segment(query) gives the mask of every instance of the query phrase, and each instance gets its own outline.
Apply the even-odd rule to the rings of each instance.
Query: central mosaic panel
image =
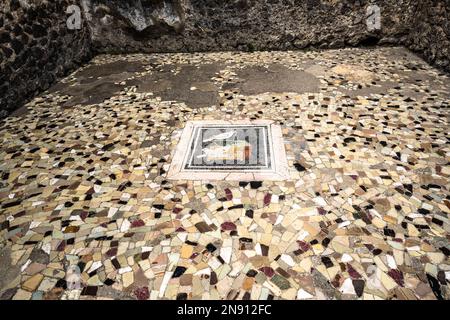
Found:
[[[208,125],[196,127],[192,136],[185,170],[231,170],[266,169],[270,169],[272,164],[271,157],[269,135],[269,128],[266,126],[251,126],[245,125],[240,126]]]
[[[284,147],[281,135],[281,128],[273,124],[273,121],[260,120],[258,121],[194,121],[188,122],[181,136],[180,141],[175,152],[169,174],[168,179],[199,180],[286,180],[288,176],[287,164]]]

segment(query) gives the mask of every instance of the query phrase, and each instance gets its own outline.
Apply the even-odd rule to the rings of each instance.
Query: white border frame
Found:
[[[188,121],[182,132],[180,139],[176,148],[172,155],[172,161],[167,175],[167,179],[172,180],[200,180],[211,181],[215,180],[236,181],[282,181],[290,179],[289,168],[282,134],[281,127],[275,124],[273,120],[236,120],[232,121],[216,120],[201,120],[197,121]],[[189,149],[195,126],[220,125],[226,126],[239,125],[260,125],[269,126],[269,130],[268,135],[269,143],[272,147],[271,157],[273,169],[271,170],[250,169],[237,172],[232,170],[222,170],[218,171],[210,170],[207,171],[203,170],[184,170],[184,163],[188,149]]]

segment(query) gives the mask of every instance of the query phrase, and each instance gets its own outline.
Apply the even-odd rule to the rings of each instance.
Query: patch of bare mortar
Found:
[[[73,107],[77,105],[89,105],[102,103],[106,99],[123,90],[127,85],[127,79],[134,77],[137,73],[145,71],[143,62],[119,60],[110,63],[102,64],[93,64],[77,72],[72,76],[75,81],[61,82],[52,87],[48,93],[57,93],[60,95],[66,95],[72,97],[61,106],[63,107]]]
[[[218,93],[219,87],[211,80],[217,73],[225,67],[219,64],[206,64],[201,66],[185,65],[166,67],[157,73],[151,73],[145,76],[137,78],[128,84],[137,86],[137,92],[152,92],[165,101],[174,101],[183,102],[190,107],[195,108],[207,107],[219,104],[219,97]]]
[[[277,93],[290,92],[303,93],[310,92],[312,93],[320,91],[320,82],[318,78],[308,72],[296,70],[292,70],[284,66],[277,64],[272,64],[267,67],[257,66],[253,66],[247,67],[241,70],[237,71],[238,78],[242,80],[235,84],[235,86],[243,95],[253,95],[268,92],[273,92]],[[226,87],[230,87],[229,83]]]

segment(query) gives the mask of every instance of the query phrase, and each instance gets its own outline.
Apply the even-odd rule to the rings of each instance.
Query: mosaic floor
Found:
[[[371,50],[353,49],[331,51],[98,56],[88,65],[65,79],[0,124],[0,299],[450,299],[449,224],[450,202],[449,129],[450,79],[402,48],[380,48]],[[185,124],[195,120],[272,120],[282,128],[291,179],[284,181],[170,181],[167,177],[173,154]]]

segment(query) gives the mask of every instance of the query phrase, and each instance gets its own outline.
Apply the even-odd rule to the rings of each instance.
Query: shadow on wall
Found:
[[[435,65],[439,68],[450,72],[450,0],[432,1],[434,0],[421,0],[416,10],[414,28],[412,28],[410,35],[406,44],[407,47],[423,56],[429,63]]]
[[[241,50],[292,49],[314,46],[322,48],[333,48],[377,43],[398,44],[406,39],[412,16],[408,12],[414,12],[416,4],[412,1],[400,0],[386,0],[378,1],[383,8],[383,18],[385,23],[383,28],[368,28],[366,16],[372,1],[324,0],[293,1],[275,0],[234,0],[230,1],[214,0],[134,0],[126,2],[115,0],[83,0],[84,8],[88,14],[95,50],[99,52],[156,52]]]

